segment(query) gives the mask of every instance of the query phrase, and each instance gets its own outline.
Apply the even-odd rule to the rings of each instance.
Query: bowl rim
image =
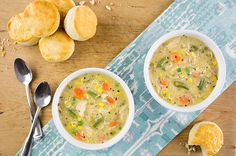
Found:
[[[133,121],[135,108],[134,103],[133,96],[129,88],[123,80],[117,75],[112,72],[105,69],[99,68],[85,68],[74,72],[69,75],[61,82],[56,91],[53,99],[52,106],[52,114],[54,123],[57,129],[61,136],[71,144],[77,147],[82,148],[88,150],[98,150],[110,147],[120,141],[125,135],[128,131],[131,126]],[[74,138],[67,132],[63,126],[59,117],[58,107],[59,99],[60,96],[62,92],[68,83],[72,80],[86,73],[101,73],[108,76],[112,77],[112,78],[120,83],[126,93],[128,99],[129,105],[129,111],[127,119],[125,124],[121,131],[115,136],[109,140],[101,144],[91,144],[82,142]]]
[[[226,74],[226,66],[224,58],[222,53],[220,49],[214,41],[207,36],[197,31],[191,30],[176,30],[168,33],[156,40],[149,50],[146,56],[144,64],[144,75],[145,83],[150,93],[155,100],[161,105],[168,109],[180,112],[192,112],[204,109],[205,108],[211,104],[220,94],[224,86]],[[175,106],[169,103],[160,97],[156,92],[154,88],[151,83],[149,73],[149,68],[150,62],[156,50],[161,44],[170,39],[174,37],[181,36],[181,35],[185,35],[194,37],[198,39],[207,45],[213,52],[216,58],[218,67],[218,79],[215,87],[211,93],[206,99],[199,103],[192,106],[183,107],[177,106]]]

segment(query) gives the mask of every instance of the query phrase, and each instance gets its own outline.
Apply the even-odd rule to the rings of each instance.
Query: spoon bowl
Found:
[[[32,73],[31,69],[27,66],[23,60],[19,58],[17,58],[14,63],[14,68],[16,75],[17,79],[22,83],[26,85],[29,85],[32,80]]]
[[[37,107],[41,107],[41,108],[46,106],[50,103],[51,99],[51,90],[49,84],[47,82],[43,82],[41,83],[40,83],[35,92],[34,98],[35,104],[36,102]]]

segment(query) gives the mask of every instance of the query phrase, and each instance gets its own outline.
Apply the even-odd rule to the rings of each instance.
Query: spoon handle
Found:
[[[37,124],[37,119],[41,109],[42,108],[38,107],[34,117],[32,125],[29,133],[26,139],[20,155],[21,156],[28,156],[31,151],[31,148],[30,148],[32,145],[33,136],[36,124]]]
[[[31,99],[31,94],[30,90],[29,85],[26,85],[25,90],[26,88],[26,92],[27,100],[28,102],[31,115],[31,120],[33,123],[33,119],[35,114],[33,106],[32,97]],[[43,137],[43,134],[42,129],[40,124],[39,119],[37,119],[37,123],[33,137],[36,139],[39,139]]]

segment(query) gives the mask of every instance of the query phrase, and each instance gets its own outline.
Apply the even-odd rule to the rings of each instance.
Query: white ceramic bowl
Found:
[[[52,110],[53,120],[57,129],[63,138],[73,145],[78,147],[81,148],[89,150],[96,150],[103,149],[109,147],[113,145],[122,139],[128,131],[132,123],[134,116],[134,102],[133,97],[130,90],[123,80],[118,76],[111,72],[107,70],[98,68],[86,68],[77,71],[71,74],[64,79],[59,86],[56,91],[53,100],[52,106]],[[59,98],[63,90],[69,82],[77,77],[86,73],[92,73],[94,72],[104,74],[109,76],[120,83],[126,93],[128,99],[129,107],[129,112],[126,123],[125,124],[123,128],[116,136],[102,144],[90,144],[82,142],[74,138],[66,131],[61,122],[59,116],[58,108]]]
[[[150,49],[147,54],[144,65],[144,77],[146,85],[149,91],[156,101],[163,106],[169,109],[174,110],[180,112],[191,112],[203,109],[205,108],[213,102],[220,94],[223,88],[225,81],[226,72],[226,68],[225,61],[220,49],[219,48],[214,41],[213,42],[210,38],[203,34],[199,32],[190,30],[179,30],[177,31],[173,31],[164,35],[155,42]],[[161,44],[170,39],[177,36],[182,36],[180,35],[185,35],[194,37],[200,40],[206,44],[213,52],[215,56],[218,63],[218,79],[215,87],[210,95],[203,101],[199,103],[192,106],[185,107],[175,106],[167,102],[158,95],[155,90],[150,81],[149,72],[149,68],[150,62],[156,50]]]

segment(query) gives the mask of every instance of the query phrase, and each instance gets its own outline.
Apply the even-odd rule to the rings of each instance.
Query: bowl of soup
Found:
[[[167,34],[158,39],[152,46],[147,54],[144,65],[144,77],[146,85],[150,93],[159,104],[169,109],[181,112],[191,112],[204,109],[214,101],[220,94],[224,86],[226,73],[226,67],[224,58],[220,50],[213,40],[200,32],[188,30],[177,30],[179,31],[174,31]]]
[[[63,80],[57,89],[54,96],[52,108],[53,120],[58,131],[64,139],[73,145],[83,149],[94,150],[104,149],[113,145],[123,138],[128,131],[132,123],[134,115],[134,102],[133,97],[128,87],[120,77],[113,73],[107,70],[98,68],[86,68],[77,71],[71,74]]]

